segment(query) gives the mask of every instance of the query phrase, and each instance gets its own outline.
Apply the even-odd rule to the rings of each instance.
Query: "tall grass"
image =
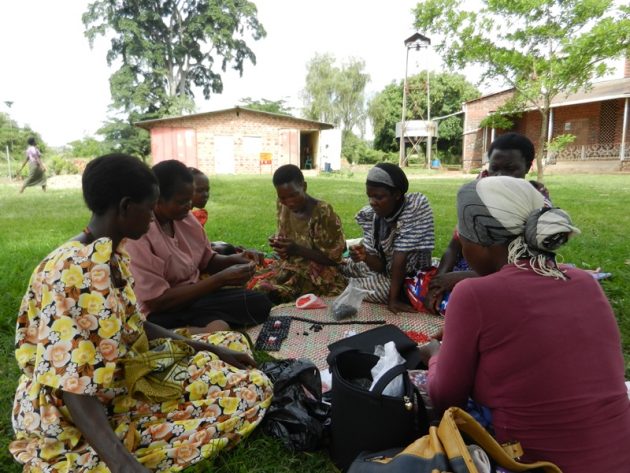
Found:
[[[89,215],[82,202],[80,190],[50,190],[46,193],[32,187],[19,196],[15,185],[0,185],[0,318],[0,375],[4,381],[0,386],[0,461],[2,472],[20,472],[20,467],[11,460],[6,447],[13,435],[10,423],[10,411],[18,373],[13,356],[13,343],[15,316],[32,270],[43,257],[56,246],[80,232],[87,222]],[[562,250],[563,259],[580,267],[594,269],[598,267],[613,274],[614,278],[601,282],[613,306],[620,327],[627,373],[630,373],[630,251],[628,236],[630,230],[630,176],[624,175],[578,176],[550,176],[546,182],[555,205],[568,210],[583,233]],[[206,228],[210,239],[227,241],[266,250],[266,239],[275,229],[275,193],[268,176],[211,178],[211,200],[207,207],[211,218]],[[282,449],[279,443],[257,433],[240,447],[218,459],[211,470],[228,473],[253,471],[268,472],[296,471],[311,472],[334,471],[325,454],[292,454]],[[331,203],[340,216],[348,239],[362,234],[352,217],[366,202],[363,183],[366,174],[308,178],[309,193]],[[429,199],[434,212],[436,225],[436,255],[440,255],[451,237],[456,220],[454,207],[456,191],[467,178],[431,178],[430,174],[422,173],[417,179],[411,178],[410,192],[424,192]],[[205,462],[190,471],[209,471],[211,466]]]

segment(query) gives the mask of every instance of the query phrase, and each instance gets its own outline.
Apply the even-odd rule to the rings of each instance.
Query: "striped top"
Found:
[[[405,202],[397,218],[389,222],[385,219],[378,217],[370,206],[363,207],[357,214],[355,220],[363,230],[364,234],[363,244],[369,254],[379,254],[378,245],[375,236],[375,229],[376,225],[385,226],[387,235],[380,240],[380,246],[386,261],[386,271],[390,274],[394,250],[395,251],[408,253],[406,271],[408,275],[414,274],[419,270],[431,266],[431,253],[435,244],[433,214],[427,198],[422,193],[411,193],[405,195]]]

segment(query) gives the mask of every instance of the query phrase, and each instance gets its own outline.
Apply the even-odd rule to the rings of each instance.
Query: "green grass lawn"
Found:
[[[32,270],[49,251],[76,234],[86,225],[89,214],[85,208],[79,190],[52,190],[44,194],[38,189],[30,188],[21,196],[14,186],[0,185],[0,344],[0,375],[4,381],[0,386],[0,461],[2,472],[18,472],[22,469],[13,462],[6,447],[13,435],[10,423],[10,412],[18,372],[13,356],[13,343],[15,316]],[[577,175],[573,176],[550,176],[546,181],[554,204],[570,212],[582,235],[572,240],[561,252],[563,259],[580,267],[594,269],[598,267],[613,274],[613,278],[602,283],[615,311],[622,335],[627,378],[630,374],[630,247],[628,240],[630,229],[630,175]],[[268,176],[212,178],[211,183],[210,221],[207,226],[210,239],[227,241],[266,250],[266,239],[275,229],[275,193]],[[188,471],[249,472],[286,472],[299,470],[306,472],[335,471],[325,454],[292,454],[284,450],[279,443],[257,433],[232,452],[221,456],[213,465],[203,464]],[[347,238],[362,236],[353,219],[354,213],[366,203],[363,185],[365,174],[335,175],[308,179],[309,193],[331,203],[342,219]],[[455,197],[457,189],[465,181],[461,178],[434,178],[426,174],[411,180],[410,192],[419,191],[428,196],[434,212],[436,227],[436,248],[435,255],[439,256],[450,239],[455,223]]]

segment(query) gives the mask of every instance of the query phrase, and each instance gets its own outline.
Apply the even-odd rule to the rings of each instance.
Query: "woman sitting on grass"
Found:
[[[479,277],[460,282],[454,289],[449,301],[442,342],[433,341],[421,349],[429,366],[429,394],[436,410],[466,405],[468,397],[490,409],[494,431],[499,442],[519,441],[524,449],[523,461],[546,460],[556,463],[565,473],[626,472],[630,463],[630,403],[624,381],[624,363],[615,316],[599,284],[585,271],[556,265],[554,252],[577,230],[566,213],[557,208],[544,208],[544,197],[525,180],[508,177],[489,177],[463,185],[457,196],[458,225],[464,256]]]
[[[307,184],[301,171],[297,166],[289,164],[279,167],[272,176],[277,195],[277,232],[269,241],[271,246],[281,258],[262,270],[255,275],[250,287],[268,294],[271,300],[277,303],[291,301],[306,293],[314,293],[321,296],[338,295],[345,287],[345,279],[338,271],[337,266],[341,261],[346,246],[340,219],[330,205],[307,194]]]
[[[192,208],[191,212],[203,227],[204,227],[208,220],[208,212],[205,207],[206,207],[209,197],[210,187],[208,177],[203,172],[198,169],[190,166],[188,169],[193,176],[193,194],[191,202]]]
[[[360,210],[355,218],[363,230],[363,243],[350,248],[351,262],[346,265],[343,271],[346,276],[356,278],[361,287],[372,290],[374,294],[366,296],[368,301],[387,304],[390,311],[395,313],[401,311],[414,311],[403,292],[403,284],[405,276],[415,276],[419,270],[431,267],[431,253],[434,246],[434,227],[432,210],[426,197],[420,193],[407,194],[409,185],[406,175],[398,166],[388,163],[379,163],[368,172],[366,184],[366,192],[369,199],[369,205]]]
[[[128,258],[122,244],[125,239],[138,239],[148,230],[158,196],[157,180],[149,168],[138,159],[122,154],[99,157],[88,164],[83,175],[83,195],[93,215],[84,232],[48,255],[34,271],[18,315],[16,339],[16,357],[22,373],[15,397],[12,420],[16,438],[8,447],[16,460],[24,465],[24,472],[79,472],[145,473],[151,471],[179,471],[236,444],[250,433],[262,419],[272,395],[272,385],[263,373],[247,367],[254,365],[246,340],[239,334],[224,332],[187,339],[145,320],[136,305]]]
[[[190,212],[193,193],[193,175],[183,163],[175,160],[167,160],[157,164],[152,168],[159,182],[160,195],[154,210],[154,218],[147,233],[137,240],[128,242],[126,248],[131,257],[131,270],[135,280],[135,289],[141,309],[149,320],[166,328],[189,327],[200,327],[205,331],[208,323],[221,320],[235,327],[255,325],[265,321],[269,314],[272,304],[265,295],[234,286],[241,286],[253,276],[255,268],[254,262],[243,254],[221,255],[214,252],[203,228]]]
[[[535,149],[533,144],[526,136],[516,133],[506,133],[496,138],[491,144],[488,153],[489,162],[488,169],[482,172],[478,178],[493,176],[509,176],[517,178],[525,178],[531,167],[535,156]],[[435,276],[431,279],[427,296],[425,300],[425,306],[430,312],[437,313],[440,303],[447,292],[452,290],[458,282],[467,278],[477,276],[475,272],[471,270],[462,254],[462,247],[456,228],[451,240],[441,259]],[[536,181],[528,181],[545,197],[547,206],[551,206],[547,189],[544,185]]]

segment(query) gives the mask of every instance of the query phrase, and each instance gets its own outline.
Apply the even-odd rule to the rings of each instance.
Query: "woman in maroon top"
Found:
[[[490,409],[498,442],[519,441],[524,449],[523,461],[546,460],[556,463],[564,473],[621,472],[630,469],[630,402],[624,382],[624,360],[621,352],[619,331],[611,307],[598,283],[585,271],[556,265],[554,251],[580,230],[573,226],[567,213],[555,208],[543,208],[545,198],[526,181],[509,177],[491,177],[465,184],[458,194],[458,227],[465,258],[481,277],[464,280],[454,288],[447,310],[442,344],[434,340],[422,349],[429,366],[429,393],[437,409],[465,405],[469,396]]]

